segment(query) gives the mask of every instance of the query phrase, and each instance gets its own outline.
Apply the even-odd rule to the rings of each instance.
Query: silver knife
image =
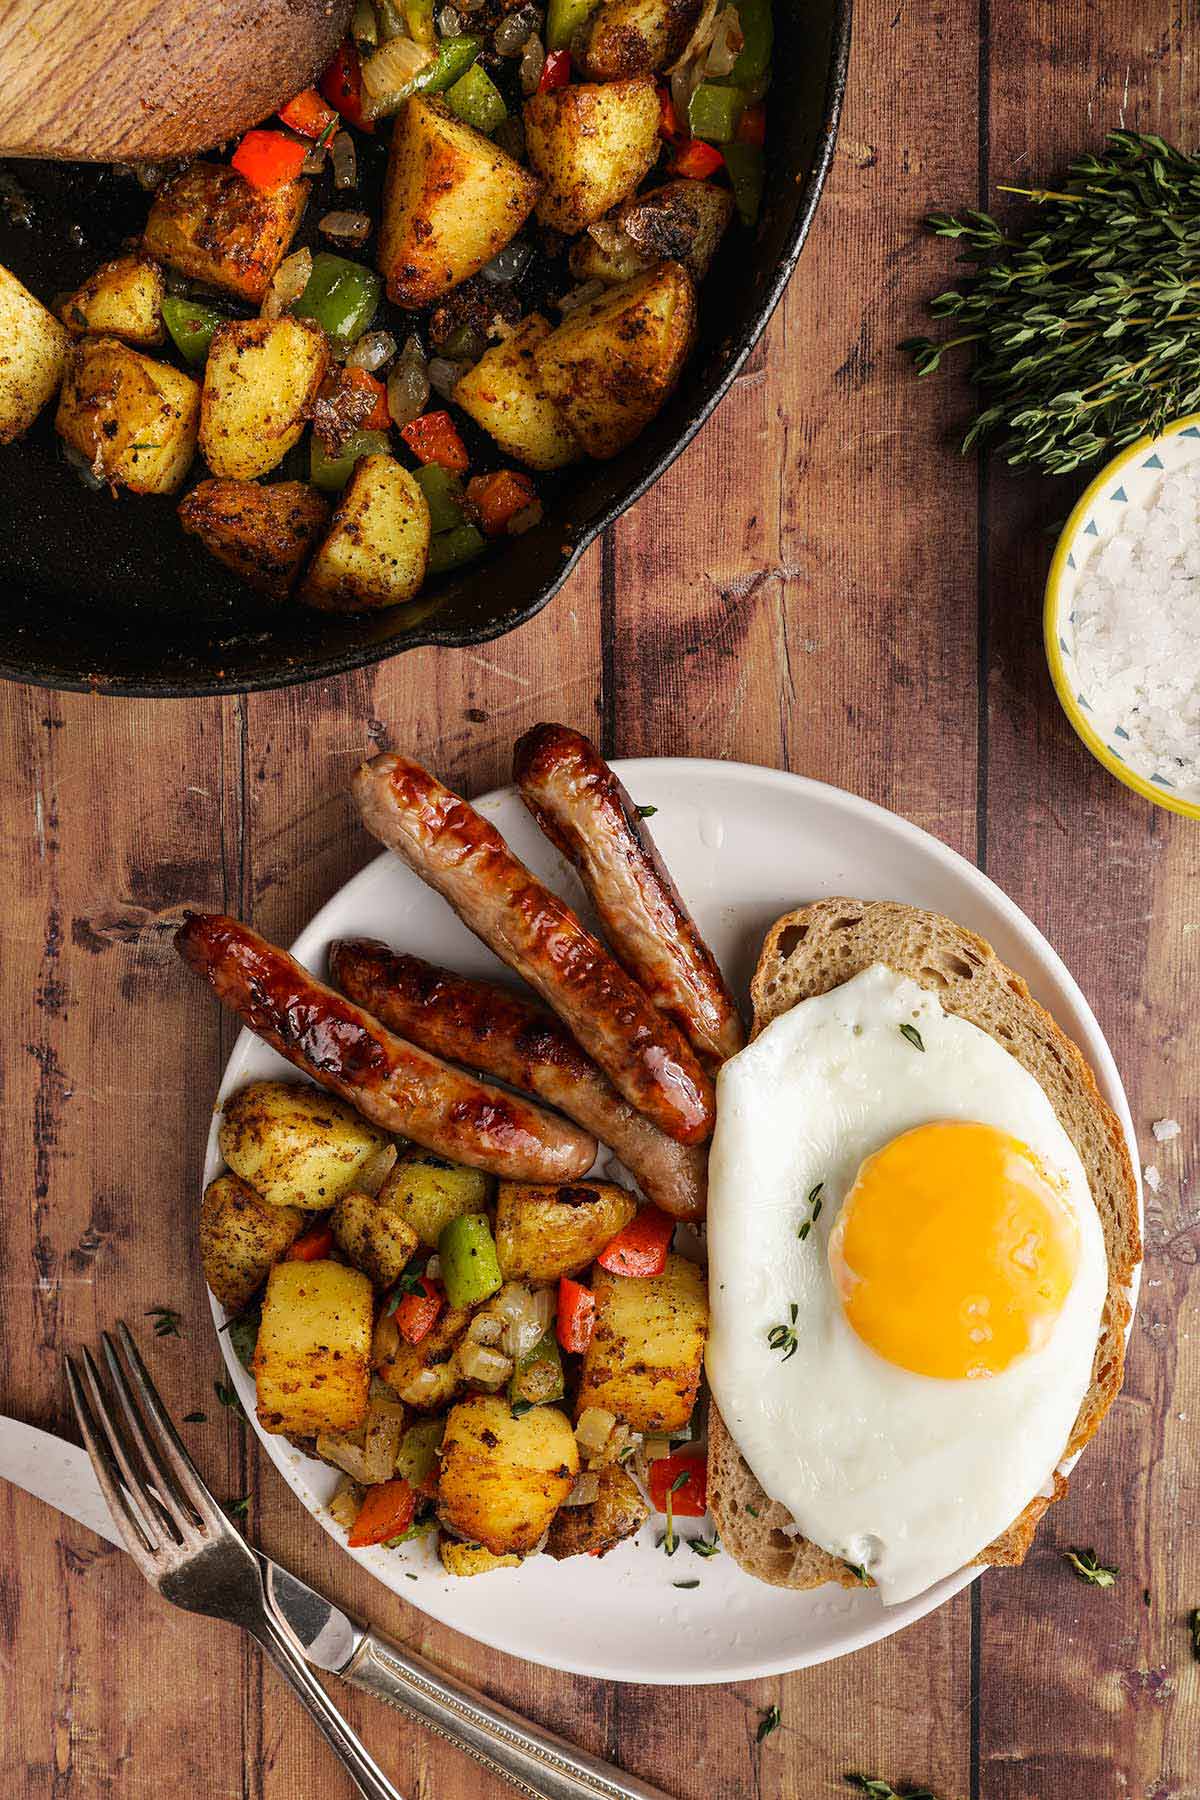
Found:
[[[308,1663],[400,1709],[535,1800],[670,1800],[663,1792],[590,1756],[555,1735],[537,1729],[519,1715],[453,1680],[431,1663],[356,1622],[298,1578],[258,1551],[265,1590],[275,1616]],[[0,1476],[69,1516],[124,1551],[125,1546],[103,1498],[85,1450],[46,1432],[0,1415]]]

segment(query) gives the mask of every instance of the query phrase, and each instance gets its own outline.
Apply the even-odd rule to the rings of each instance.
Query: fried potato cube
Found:
[[[607,81],[657,71],[674,61],[684,49],[701,12],[701,0],[605,0],[589,21],[581,52],[581,66],[590,80]]]
[[[387,1205],[383,1199],[360,1191],[351,1191],[340,1198],[333,1210],[330,1222],[337,1242],[350,1261],[368,1275],[377,1288],[391,1288],[412,1256],[418,1241],[416,1233],[398,1212]]]
[[[406,1405],[423,1414],[437,1413],[450,1403],[465,1384],[453,1355],[471,1317],[468,1310],[447,1307],[434,1325],[416,1345],[409,1344],[400,1334],[393,1317],[381,1316],[376,1326],[372,1351],[373,1367],[378,1375]]]
[[[201,1260],[206,1282],[215,1297],[231,1312],[240,1311],[264,1283],[272,1266],[281,1259],[304,1228],[304,1215],[293,1207],[267,1205],[248,1184],[228,1172],[209,1182],[202,1200],[199,1231]]]
[[[638,1212],[635,1196],[615,1183],[595,1181],[549,1186],[502,1181],[498,1187],[495,1236],[498,1259],[504,1278],[547,1282],[580,1272]]]
[[[608,217],[580,237],[572,247],[569,259],[571,272],[581,281],[597,279],[613,285],[645,272],[663,258],[681,262],[697,284],[704,280],[734,211],[733,192],[704,181],[681,179],[630,197]]]
[[[142,240],[149,255],[194,278],[258,305],[294,236],[307,202],[310,183],[297,179],[268,192],[255,187],[228,165],[196,161],[165,183],[156,194]]]
[[[374,454],[359,459],[326,538],[315,554],[299,590],[299,599],[318,609],[355,612],[401,603],[415,596],[424,579],[431,532],[430,512],[425,496],[412,474],[388,455]]]
[[[293,1206],[309,1212],[325,1211],[352,1188],[369,1191],[379,1185],[395,1159],[395,1148],[388,1136],[362,1119],[352,1108],[312,1084],[280,1081],[258,1081],[238,1091],[225,1103],[218,1141],[224,1161],[269,1204]]]
[[[277,1262],[268,1279],[253,1366],[256,1382],[258,1419],[267,1432],[300,1435],[351,1431],[365,1420],[368,1414],[373,1302],[371,1284],[365,1275],[340,1263],[323,1260]]]
[[[418,94],[405,103],[392,132],[377,257],[392,302],[413,310],[429,305],[489,262],[519,231],[536,201],[540,183],[525,168],[437,101]]]
[[[292,587],[311,548],[327,524],[330,510],[324,498],[305,482],[293,481],[261,486],[252,481],[206,479],[190,491],[179,504],[178,514],[183,530],[198,537],[210,554],[240,577],[248,586],[276,601],[284,599]]]
[[[547,394],[535,362],[535,349],[552,331],[547,319],[533,312],[505,340],[488,348],[478,362],[459,380],[452,396],[458,405],[492,436],[503,452],[537,470],[559,468],[580,459],[581,449],[558,409]]]
[[[662,1275],[642,1278],[616,1276],[597,1265],[592,1282],[596,1305],[596,1326],[584,1358],[577,1402],[577,1415],[589,1407],[608,1410],[637,1431],[660,1433],[683,1428],[690,1417],[698,1390],[708,1322],[707,1288],[703,1271],[685,1258],[671,1253]]]
[[[478,1542],[495,1555],[527,1553],[538,1543],[572,1486],[579,1467],[578,1450],[570,1423],[562,1412],[550,1405],[536,1406],[515,1419],[507,1399],[479,1394],[457,1404],[449,1414],[443,1443],[437,1509],[444,1524],[471,1542]]]
[[[596,1470],[598,1489],[596,1499],[586,1504],[560,1508],[551,1525],[545,1550],[558,1561],[585,1553],[603,1554],[637,1532],[649,1517],[650,1509],[635,1481],[623,1468],[611,1463]]]
[[[523,108],[528,158],[545,184],[537,205],[537,219],[544,225],[572,235],[598,219],[634,191],[659,154],[659,102],[653,78],[642,76],[603,84],[575,83],[532,96]]]
[[[425,1246],[436,1249],[443,1227],[459,1215],[484,1212],[492,1201],[493,1178],[478,1170],[454,1164],[413,1144],[402,1151],[380,1190],[380,1200],[388,1209],[397,1212]]]
[[[274,468],[301,436],[329,361],[328,341],[321,327],[314,321],[284,316],[274,320],[231,320],[215,331],[204,371],[199,438],[201,451],[216,477],[251,480]]]
[[[535,361],[545,387],[588,454],[602,460],[616,455],[636,438],[662,406],[676,384],[694,338],[696,310],[695,285],[682,265],[668,261],[576,308],[535,350]]]
[[[131,254],[108,261],[59,306],[59,314],[71,336],[98,335],[112,336],[137,348],[151,348],[163,343],[166,335],[161,309],[165,286],[162,269],[145,255]]]
[[[199,416],[200,384],[170,365],[152,359],[111,337],[86,337],[77,341],[69,355],[56,418],[58,434],[87,460],[99,477],[137,493],[170,493],[180,485],[194,456]]]
[[[12,442],[26,431],[58,389],[63,378],[69,338],[61,323],[6,269],[0,266],[0,443]]]
[[[449,1574],[460,1577],[470,1577],[502,1568],[519,1567],[524,1559],[518,1554],[495,1555],[480,1544],[467,1544],[443,1535],[439,1538],[438,1553],[442,1565]]]

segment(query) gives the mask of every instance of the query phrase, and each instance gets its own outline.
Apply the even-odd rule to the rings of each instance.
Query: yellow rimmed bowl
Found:
[[[1123,748],[1129,737],[1119,716],[1107,716],[1082,685],[1076,660],[1074,621],[1076,592],[1090,559],[1121,529],[1130,507],[1144,507],[1163,475],[1200,460],[1200,416],[1199,412],[1174,421],[1160,436],[1141,438],[1110,462],[1090,484],[1073,510],[1059,538],[1047,580],[1044,608],[1044,637],[1049,668],[1057,696],[1073,728],[1095,759],[1124,785],[1156,805],[1192,819],[1200,819],[1200,796],[1193,788],[1181,789],[1168,768],[1146,776],[1129,767]]]

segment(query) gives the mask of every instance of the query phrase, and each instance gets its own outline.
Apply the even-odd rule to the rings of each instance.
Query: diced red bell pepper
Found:
[[[363,419],[361,429],[386,432],[392,423],[387,401],[387,390],[385,384],[379,381],[366,370],[359,367],[347,367],[344,371],[344,378],[355,386],[372,395],[374,403],[371,412]]]
[[[464,473],[469,466],[469,456],[448,412],[442,411],[422,415],[401,429],[401,436],[422,464],[437,464],[456,473]]]
[[[651,1502],[657,1512],[666,1514],[669,1496],[672,1515],[684,1517],[702,1517],[707,1509],[706,1484],[706,1460],[703,1453],[689,1447],[670,1456],[649,1463],[648,1485]]]
[[[352,41],[348,39],[341,45],[320,79],[320,92],[326,101],[337,110],[346,121],[364,132],[373,133],[375,129],[374,121],[367,119],[363,111],[361,65],[357,50]]]
[[[652,1277],[663,1273],[676,1222],[654,1205],[645,1205],[632,1221],[603,1248],[596,1259],[608,1272],[631,1277]]]
[[[724,165],[724,157],[719,149],[697,138],[692,138],[677,153],[671,165],[671,174],[702,181]]]
[[[297,177],[308,153],[304,144],[279,132],[257,129],[246,132],[231,159],[232,166],[252,185],[264,191],[273,191]]]
[[[669,143],[676,145],[684,141],[686,134],[681,125],[669,88],[665,85],[660,85],[657,90],[660,108],[659,135]]]
[[[735,142],[760,147],[765,144],[766,124],[765,108],[760,102],[745,108],[738,122],[735,134]]]
[[[417,1345],[432,1328],[443,1309],[444,1295],[439,1285],[428,1277],[421,1276],[419,1284],[420,1292],[404,1293],[395,1309],[395,1320],[401,1336],[411,1345]]]
[[[536,502],[537,494],[533,481],[528,475],[512,470],[500,470],[487,475],[475,477],[467,484],[466,495],[476,510],[481,528],[488,537],[502,535],[514,517]]]
[[[396,1478],[368,1487],[361,1507],[348,1536],[350,1547],[364,1547],[379,1544],[404,1533],[411,1526],[415,1514],[416,1498],[407,1480]]]
[[[568,1277],[560,1277],[557,1300],[557,1335],[559,1343],[564,1350],[579,1354],[587,1349],[594,1332],[596,1308],[594,1296],[589,1288]]]
[[[321,1260],[327,1257],[333,1246],[334,1239],[332,1229],[326,1224],[319,1224],[312,1227],[295,1240],[287,1252],[285,1260],[310,1261]]]
[[[292,130],[310,139],[319,139],[338,122],[338,112],[324,101],[316,88],[310,87],[300,93],[279,110],[279,119]]]
[[[553,50],[546,55],[538,85],[538,92],[543,93],[563,87],[569,83],[571,68],[571,56],[569,50]]]

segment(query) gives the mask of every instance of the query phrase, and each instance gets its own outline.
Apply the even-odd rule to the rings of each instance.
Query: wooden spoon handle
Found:
[[[106,0],[104,7],[72,4],[70,0],[9,0],[0,10],[0,155],[93,161],[156,161],[206,150],[268,116],[319,75],[345,32],[352,0],[145,0]]]

